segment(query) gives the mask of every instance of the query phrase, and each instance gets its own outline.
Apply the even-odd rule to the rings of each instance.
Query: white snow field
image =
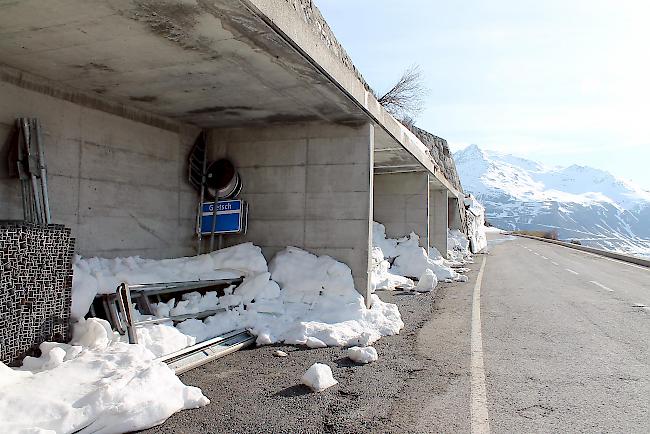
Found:
[[[428,253],[419,244],[419,235],[412,233],[406,237],[395,239],[387,238],[385,231],[385,226],[377,222],[373,222],[373,266],[371,276],[371,284],[374,290],[384,289],[393,290],[397,288],[412,289],[423,292],[434,290],[438,281],[464,281],[468,279],[457,271],[463,271],[463,269],[455,270],[451,266],[459,267],[472,258],[468,251],[469,243],[466,236],[459,232],[461,238],[465,240],[464,249],[453,255],[454,261],[446,261],[437,249],[430,247]],[[453,245],[459,244],[454,237]],[[418,280],[417,287],[412,279]]]
[[[38,358],[27,357],[22,368],[13,370],[0,363],[0,433],[100,433],[104,434],[128,432],[161,424],[176,411],[208,405],[209,401],[198,388],[184,385],[168,366],[155,360],[155,355],[142,345],[132,345],[116,340],[109,324],[101,319],[82,320],[75,324],[71,345],[47,342],[40,345],[42,355]]]
[[[641,256],[650,254],[650,191],[625,180],[617,178],[608,172],[584,166],[552,167],[511,155],[479,149],[475,144],[454,153],[454,159],[464,189],[478,198],[485,207],[487,217],[491,224],[506,230],[557,230],[561,239],[579,240],[583,245]]]

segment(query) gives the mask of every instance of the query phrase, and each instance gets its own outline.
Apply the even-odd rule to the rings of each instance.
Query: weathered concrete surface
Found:
[[[330,82],[245,5],[238,1],[189,2],[172,0],[152,1],[53,0],[45,3],[31,0],[0,4],[0,58],[4,64],[25,71],[30,71],[76,90],[92,92],[105,98],[200,126],[215,126],[314,120],[341,121],[359,118],[360,111]]]
[[[249,226],[247,235],[226,237],[228,245],[249,240],[261,247],[269,260],[275,252],[288,246],[300,247],[319,255],[327,254],[347,264],[352,269],[356,287],[364,296],[368,296],[368,260],[371,232],[369,224],[372,220],[372,161],[374,138],[374,126],[367,124],[354,127],[311,123],[307,124],[264,128],[216,129],[211,131],[210,140],[213,158],[226,157],[232,160],[240,172],[244,186],[241,197],[250,203]]]
[[[193,253],[192,240],[196,194],[186,182],[186,156],[198,130],[176,123],[174,131],[159,128],[85,107],[60,99],[0,81],[0,213],[0,219],[22,219],[22,209],[19,180],[7,177],[7,144],[5,140],[15,119],[22,116],[37,117],[42,123],[48,172],[48,185],[53,221],[71,227],[75,237],[77,253],[84,255],[116,256],[138,254],[158,258],[184,255]]]
[[[447,240],[448,218],[448,207],[449,203],[447,190],[436,190],[432,189],[430,192],[430,208],[429,212],[430,220],[430,245],[438,249],[441,254],[445,257],[447,257]]]
[[[424,172],[384,174],[374,175],[374,220],[385,225],[387,236],[394,238],[400,238],[414,232],[419,235],[421,247],[428,248],[429,244],[429,175]]]
[[[0,59],[13,83],[23,86],[30,84],[15,75],[15,70],[32,72],[75,92],[65,91],[60,93],[80,104],[101,105],[115,115],[116,107],[100,101],[110,101],[203,127],[229,127],[322,121],[339,123],[369,121],[378,126],[377,141],[395,149],[390,160],[409,161],[408,167],[428,170],[442,186],[455,189],[445,178],[443,169],[432,160],[430,153],[413,135],[382,108],[329,29],[312,2],[293,0],[217,0],[213,1],[149,0],[52,0],[45,3],[33,0],[0,4]],[[99,104],[86,96],[79,98],[79,93],[101,96]],[[378,165],[385,165],[381,158],[377,158]]]

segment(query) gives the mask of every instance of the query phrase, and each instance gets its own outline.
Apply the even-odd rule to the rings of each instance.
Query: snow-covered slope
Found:
[[[533,229],[538,230],[557,229],[561,239],[579,239],[582,244],[644,256],[650,256],[650,192],[631,183],[617,178],[607,172],[589,167],[574,165],[567,167],[547,167],[539,163],[511,155],[482,150],[474,144],[453,154],[464,190],[475,195],[486,207],[486,218],[492,224],[504,229]]]

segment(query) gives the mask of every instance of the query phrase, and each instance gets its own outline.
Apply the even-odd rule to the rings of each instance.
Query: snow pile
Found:
[[[347,356],[353,361],[357,363],[366,364],[373,362],[378,360],[378,355],[376,349],[372,347],[352,347],[347,350]]]
[[[138,256],[132,257],[108,259],[102,258],[82,258],[76,255],[73,263],[72,314],[73,319],[80,319],[86,314],[95,296],[102,293],[114,293],[121,282],[136,284],[205,280],[240,277],[248,273],[255,273],[267,271],[267,265],[263,255],[257,254],[260,249],[249,242],[232,247],[198,256],[159,260],[145,259]]]
[[[470,193],[464,200],[464,204],[467,210],[466,216],[470,246],[471,253],[477,253],[487,247],[487,240],[485,230],[485,209]]]
[[[370,297],[370,308],[365,307],[363,298],[355,289],[350,268],[328,256],[317,256],[292,246],[278,253],[268,267],[259,247],[245,243],[207,255],[159,261],[135,258],[75,260],[78,269],[92,270],[74,275],[73,305],[80,306],[88,304],[74,299],[104,291],[120,281],[139,282],[141,278],[151,282],[210,279],[227,273],[246,276],[241,285],[228,287],[220,298],[215,291],[202,295],[197,292],[185,293],[181,298],[152,304],[154,316],[137,315],[136,320],[216,310],[222,311],[203,320],[189,318],[173,327],[173,323],[143,326],[137,329],[139,341],[156,355],[167,354],[236,329],[249,329],[256,337],[259,345],[281,342],[309,347],[367,345],[385,336],[399,333],[403,325],[397,306],[383,302],[376,296]],[[160,276],[153,275],[159,270]]]
[[[469,249],[470,242],[466,235],[457,229],[448,229],[448,236],[447,240],[448,246],[448,258],[452,261],[459,265],[469,262],[473,262],[472,256]]]
[[[381,223],[373,222],[373,266],[371,275],[372,289],[393,289],[397,286],[412,289],[416,287],[410,278],[419,280],[418,291],[430,291],[434,289],[438,281],[466,281],[466,276],[462,276],[459,272],[452,269],[450,265],[460,265],[445,260],[435,248],[430,248],[428,254],[424,248],[420,247],[419,236],[413,233],[398,240],[387,238],[385,232],[385,228]],[[385,252],[389,252],[388,256]]]
[[[168,324],[154,324],[143,327],[138,327],[136,331],[139,344],[143,345],[157,357],[176,352],[190,346],[194,345],[197,341],[196,337],[185,334],[180,330],[174,327],[171,322]],[[118,338],[121,342],[128,343],[128,337],[125,335]]]
[[[377,222],[373,222],[373,245],[371,255],[371,271],[370,280],[372,290],[383,289],[387,289],[392,290],[398,288],[410,289],[414,287],[414,282],[410,279],[390,271],[391,264],[390,260],[393,260],[398,256],[397,249],[398,240],[387,238],[385,231],[385,226]]]
[[[118,433],[135,431],[161,424],[176,411],[208,405],[209,401],[198,388],[185,386],[169,367],[163,363],[155,361],[154,355],[141,345],[131,345],[114,340],[109,324],[99,319],[80,320],[75,326],[72,344],[64,344],[48,342],[41,344],[42,355],[38,358],[27,357],[20,369],[11,369],[0,363],[0,432],[6,433],[23,432],[46,432],[69,433],[81,430],[85,432]]]
[[[317,340],[328,346],[368,345],[383,336],[397,334],[404,326],[396,305],[382,302],[376,295],[371,295],[369,309],[365,307],[363,298],[355,289],[350,268],[328,256],[318,256],[294,247],[289,247],[275,255],[269,266],[272,279],[280,285],[281,290],[278,299],[274,300],[279,308],[273,315],[251,313],[247,310],[240,313],[245,323],[258,337],[257,344],[267,344],[277,342],[315,347],[320,346]],[[255,302],[251,309],[256,309]],[[262,303],[267,306],[271,303]]]
[[[301,382],[316,392],[320,392],[339,383],[334,378],[331,368],[327,365],[319,363],[315,363],[306,371],[302,378]]]

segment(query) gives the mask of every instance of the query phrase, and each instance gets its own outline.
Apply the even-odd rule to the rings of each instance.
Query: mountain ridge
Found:
[[[544,230],[557,229],[560,237],[564,239],[575,239],[586,245],[642,256],[650,256],[650,192],[631,182],[620,179],[606,171],[579,164],[567,166],[550,166],[515,155],[485,150],[474,144],[453,154],[464,191],[475,195],[486,206],[486,217],[493,224],[504,229]]]

